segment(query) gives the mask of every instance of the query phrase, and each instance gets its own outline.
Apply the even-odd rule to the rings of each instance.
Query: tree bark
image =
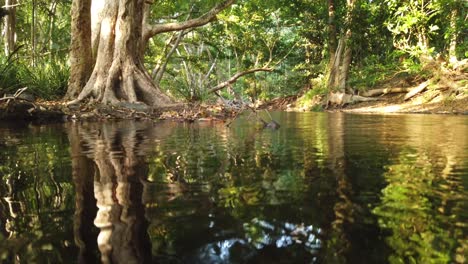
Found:
[[[352,32],[349,26],[352,22],[352,18],[354,6],[356,0],[347,0],[347,6],[346,23],[349,27],[344,31],[342,31],[334,56],[330,61],[328,81],[327,82],[328,89],[332,90],[336,90],[340,92],[345,92],[346,84],[351,63],[352,59],[352,48],[349,42],[352,36]]]
[[[8,12],[8,14],[4,19],[4,40],[5,38],[4,45],[5,54],[7,57],[15,50],[16,38],[16,0],[5,0],[5,8]]]
[[[78,96],[88,80],[92,70],[93,60],[91,50],[91,16],[90,12],[91,4],[91,0],[74,0],[72,4],[71,16],[72,14],[71,28],[70,64],[70,75],[67,92],[65,96],[65,100],[70,100]]]

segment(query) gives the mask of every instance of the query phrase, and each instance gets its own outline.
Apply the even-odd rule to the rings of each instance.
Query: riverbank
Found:
[[[23,121],[29,121],[42,123],[47,122],[84,121],[96,121],[112,119],[132,119],[143,120],[147,119],[160,120],[171,120],[185,122],[203,121],[222,122],[236,117],[240,109],[220,104],[177,104],[163,108],[151,108],[140,105],[131,105],[124,107],[120,107],[100,105],[83,105],[68,107],[61,101],[47,101],[29,102],[19,101],[8,104],[0,104],[0,121],[8,121],[12,122]],[[409,100],[404,100],[404,94],[392,94],[381,96],[378,101],[363,102],[341,106],[332,106],[324,111],[340,111],[352,113],[364,113],[377,114],[400,113],[445,114],[468,115],[468,93],[464,93],[454,97],[434,99],[429,102],[427,100],[428,95],[424,93]],[[264,109],[302,112],[310,110],[298,105],[296,97],[290,97],[273,100],[260,107]]]
[[[415,113],[438,114],[468,114],[468,60],[458,62],[460,63],[450,68],[445,64],[433,63],[426,66],[427,75],[394,75],[383,81],[372,88],[362,89],[355,89],[362,92],[357,93],[359,94],[330,93],[325,96],[316,95],[312,98],[307,98],[307,92],[301,97],[293,97],[276,100],[267,104],[266,107],[273,109],[280,109],[288,111],[307,111],[324,109],[328,111],[340,111],[356,113],[372,113],[376,114],[395,113]]]
[[[419,96],[410,101],[404,101],[403,99],[404,95],[393,95],[384,97],[384,100],[372,102],[364,102],[353,105],[349,105],[341,110],[346,112],[359,113],[374,113],[378,114],[383,113],[413,113],[436,114],[457,114],[468,115],[468,95],[465,95],[448,99],[440,98],[426,103],[427,98],[426,95]]]
[[[117,106],[94,104],[83,104],[68,106],[62,101],[46,101],[42,100],[32,101],[28,99],[19,97],[12,100],[0,100],[0,120],[14,122],[21,121],[29,121],[42,123],[47,122],[59,122],[83,120],[90,121],[95,121],[113,119],[133,119],[172,120],[184,122],[204,121],[221,122],[235,118],[243,110],[252,111],[253,106],[226,103],[212,104],[195,104],[181,103],[158,108],[149,107],[143,104],[133,103],[122,103]],[[318,110],[377,114],[400,113],[447,114],[468,115],[468,87],[466,83],[466,78],[458,76],[456,81],[444,79],[451,84],[444,86],[434,82],[409,97],[408,94],[422,87],[422,84],[429,83],[430,80],[412,84],[412,86],[402,87],[401,80],[388,82],[383,85],[378,90],[371,90],[366,93],[374,95],[370,101],[358,102],[342,102],[337,104],[329,103],[327,107],[323,109],[325,98],[318,96],[312,100],[310,104],[304,105],[301,101],[301,97],[294,96],[283,98],[278,98],[254,107],[258,109],[293,111],[300,112]]]

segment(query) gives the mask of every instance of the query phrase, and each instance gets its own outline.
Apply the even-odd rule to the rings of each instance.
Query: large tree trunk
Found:
[[[8,56],[15,50],[16,38],[16,0],[5,0],[6,11],[7,10],[8,10],[8,14],[4,19],[4,39],[5,39],[4,43],[5,55]]]
[[[197,18],[178,23],[173,23],[153,25],[148,25],[145,20],[148,16],[148,5],[153,2],[142,0],[94,0],[92,4],[91,45],[93,54],[96,50],[96,63],[89,79],[77,98],[68,104],[73,104],[81,101],[89,97],[106,104],[117,104],[122,101],[133,103],[141,102],[151,106],[162,106],[172,103],[172,99],[160,91],[154,84],[143,66],[142,57],[147,41],[153,36],[160,33],[175,31],[202,26],[212,21],[219,12],[232,4],[236,0],[227,0],[217,5],[205,14]]]
[[[350,42],[352,32],[350,27],[341,33],[341,38],[339,39],[337,47],[333,55],[335,56],[330,59],[329,68],[329,73],[328,78],[327,85],[330,90],[335,90],[341,92],[345,91],[349,71],[352,59],[352,48]],[[346,24],[349,25],[352,23],[352,16],[354,5],[356,0],[347,0],[347,11]]]
[[[73,0],[71,13],[72,17],[71,26],[71,33],[70,62],[71,66],[70,71],[70,75],[67,92],[65,96],[66,101],[77,97],[87,82],[91,73],[93,62],[91,51],[91,16],[90,12],[91,4],[91,0]]]
[[[142,0],[123,0],[117,1],[109,0],[105,0],[103,4],[103,10],[99,17],[95,21],[93,17],[93,25],[100,24],[100,28],[92,27],[99,32],[93,32],[93,36],[99,36],[97,47],[97,56],[95,66],[90,78],[83,90],[73,102],[81,101],[87,97],[91,96],[100,102],[105,103],[116,104],[120,101],[125,101],[133,103],[142,102],[154,106],[161,106],[166,105],[172,102],[170,98],[161,92],[152,82],[150,77],[146,72],[141,61],[140,52],[140,47],[142,32],[142,28],[143,8],[146,3]]]

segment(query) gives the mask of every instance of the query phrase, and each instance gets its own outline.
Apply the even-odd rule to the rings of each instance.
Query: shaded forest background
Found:
[[[274,98],[300,94],[305,101],[332,91],[344,91],[356,93],[379,87],[383,82],[393,78],[415,83],[435,77],[439,73],[427,65],[437,63],[449,69],[456,69],[460,62],[467,59],[467,2],[458,0],[393,0],[389,1],[339,0],[318,1],[314,0],[277,0],[267,1],[249,0],[238,1],[220,13],[214,21],[205,26],[156,35],[149,40],[145,50],[144,61],[145,67],[158,87],[173,97],[190,101],[209,101],[217,98],[213,93],[220,84],[242,73],[255,69],[265,69],[247,74],[219,90],[222,97],[253,101],[266,101]],[[68,57],[71,38],[71,1],[5,0],[0,14],[4,17],[1,25],[3,50],[0,54],[0,94],[13,93],[24,86],[37,97],[49,100],[60,100],[67,91],[70,68]],[[151,3],[151,22],[158,24],[186,21],[204,14],[221,1],[163,0]]]

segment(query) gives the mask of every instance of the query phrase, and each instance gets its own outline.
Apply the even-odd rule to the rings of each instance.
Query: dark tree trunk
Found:
[[[91,16],[90,12],[91,4],[91,0],[74,0],[72,3],[72,9],[71,13],[72,17],[71,26],[71,32],[70,63],[71,66],[70,71],[70,75],[67,92],[64,99],[70,100],[77,97],[87,82],[91,73],[93,62],[91,51]]]

